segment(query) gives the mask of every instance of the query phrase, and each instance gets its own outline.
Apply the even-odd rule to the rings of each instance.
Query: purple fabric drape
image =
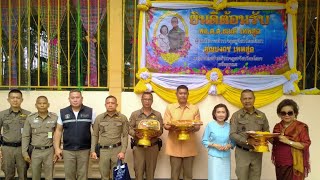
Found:
[[[17,84],[18,78],[17,59],[15,54],[16,48],[18,41],[18,26],[19,10],[20,12],[20,17],[22,18],[26,9],[26,4],[27,6],[26,0],[15,0],[16,1],[7,0],[1,0],[2,16],[2,28],[9,40],[9,32],[11,27],[11,47],[10,46],[9,51],[11,51],[11,57],[9,57],[11,60],[11,86],[16,86]],[[6,84],[9,84],[9,79],[10,78],[6,79]],[[19,6],[19,1],[20,1],[20,9]],[[10,8],[9,5],[9,1],[10,1]],[[11,17],[11,22],[10,21],[9,23],[10,19]]]

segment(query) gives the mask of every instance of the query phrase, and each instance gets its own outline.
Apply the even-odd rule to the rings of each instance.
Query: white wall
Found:
[[[300,107],[300,114],[297,118],[309,125],[309,131],[312,142],[310,149],[311,159],[311,164],[312,172],[307,179],[310,180],[315,180],[320,178],[316,171],[320,166],[320,161],[316,161],[316,159],[320,159],[319,154],[316,154],[316,149],[320,150],[320,143],[317,139],[320,134],[317,130],[320,126],[316,113],[319,109],[317,102],[320,102],[320,95],[299,95],[297,96],[284,96],[273,103],[259,109],[265,112],[269,120],[270,128],[271,131],[273,127],[279,120],[276,114],[276,107],[281,100],[285,98],[290,98],[295,100]],[[214,106],[219,103],[226,103],[231,113],[235,112],[238,108],[232,105],[220,96],[208,96],[205,100],[197,104],[199,107],[201,115],[201,119],[205,124],[197,134],[199,141],[199,154],[196,158],[194,164],[194,179],[207,179],[207,154],[206,149],[201,146],[200,141],[205,125],[212,120],[211,113]],[[50,107],[50,111],[58,113],[59,109],[69,105],[68,100],[68,91],[24,91],[23,94],[24,100],[22,107],[33,112],[37,110],[34,108],[35,100],[39,95],[43,95],[47,96],[51,105]],[[94,91],[83,92],[84,104],[93,108],[99,114],[105,111],[104,102],[105,98],[110,94],[108,92]],[[122,92],[121,112],[129,118],[131,113],[141,107],[140,100],[140,95],[130,92]],[[164,147],[159,154],[157,170],[156,171],[156,178],[170,178],[170,165],[168,156],[164,152]],[[273,164],[271,162],[270,153],[264,153],[263,164],[262,179],[267,179],[271,180],[275,179],[275,173]],[[161,99],[156,95],[154,96],[153,108],[159,111],[163,114],[167,103]],[[8,91],[0,91],[0,111],[10,107],[6,100]],[[126,158],[130,168],[131,175],[134,177],[132,152],[129,145],[128,148]],[[234,153],[232,153],[232,179],[236,179],[235,170]],[[162,136],[165,145],[166,130]]]

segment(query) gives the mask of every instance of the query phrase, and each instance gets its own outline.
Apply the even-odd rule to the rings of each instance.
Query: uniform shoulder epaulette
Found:
[[[32,116],[38,113],[36,112],[29,114],[28,117]]]
[[[57,114],[53,112],[49,112],[50,115],[59,116]]]

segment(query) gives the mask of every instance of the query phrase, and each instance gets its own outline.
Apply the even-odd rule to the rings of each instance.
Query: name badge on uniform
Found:
[[[48,132],[48,138],[51,139],[52,139],[53,133],[52,132]]]
[[[38,117],[36,117],[33,121],[34,123],[38,123],[39,121]]]

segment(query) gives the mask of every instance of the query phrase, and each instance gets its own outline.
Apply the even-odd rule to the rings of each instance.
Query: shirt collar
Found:
[[[9,111],[10,114],[14,112],[12,108],[10,106]],[[17,113],[22,113],[22,109],[20,108]]]
[[[177,104],[174,104],[175,109],[180,108],[181,108],[179,103],[175,103]],[[188,102],[185,107],[189,109],[190,109],[190,104]]]
[[[139,115],[144,114],[143,108],[142,107],[139,111]],[[155,114],[153,109],[151,108],[150,116],[151,114]]]
[[[47,117],[51,117],[51,115],[48,111],[47,115],[44,119],[48,118]],[[43,118],[39,116],[39,113],[37,111],[36,116],[36,117],[40,117],[41,119]]]
[[[109,116],[110,117],[119,116],[119,112],[116,112],[113,114],[112,115],[107,112],[105,112],[104,117]]]
[[[241,115],[244,116],[246,114],[253,114],[253,113],[258,114],[257,110],[258,109],[254,108],[252,113],[251,113],[250,113],[243,108],[242,107]]]
[[[215,124],[219,127],[225,127],[226,126],[226,122],[225,121],[223,125],[220,125],[217,120],[213,120]]]

